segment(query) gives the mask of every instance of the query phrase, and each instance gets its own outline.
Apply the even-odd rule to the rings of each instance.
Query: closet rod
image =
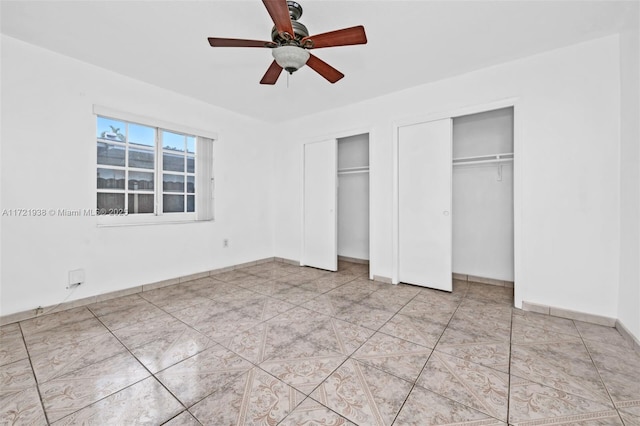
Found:
[[[369,173],[369,170],[367,169],[363,169],[365,170],[352,170],[338,171],[338,175],[350,174],[354,174]]]
[[[350,167],[346,168],[338,169],[338,173],[357,172],[366,172],[369,170],[369,166],[359,166],[357,167]]]
[[[514,158],[501,158],[499,159],[478,160],[472,161],[455,161],[454,159],[453,165],[456,166],[466,165],[481,164],[490,164],[495,163],[512,162]]]

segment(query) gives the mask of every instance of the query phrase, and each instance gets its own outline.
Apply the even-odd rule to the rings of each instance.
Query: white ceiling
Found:
[[[363,1],[299,0],[304,10],[301,20],[312,34],[363,24],[368,38],[368,45],[319,49],[312,52],[345,74],[345,78],[332,85],[306,66],[288,78],[284,72],[275,86],[260,85],[259,81],[272,60],[270,50],[251,48],[211,48],[206,40],[208,36],[269,40],[272,23],[260,0],[206,1],[175,0],[171,1],[55,1],[1,0],[1,33],[24,41],[257,119],[277,121],[334,108],[514,59],[618,32],[625,27],[638,25],[638,0],[618,1],[454,1]]]

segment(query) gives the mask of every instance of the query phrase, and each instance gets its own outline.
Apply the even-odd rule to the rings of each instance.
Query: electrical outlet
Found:
[[[77,269],[79,270],[75,270],[69,271],[68,278],[68,283],[66,287],[67,289],[71,289],[75,288],[84,283],[85,279],[84,269]]]
[[[229,246],[229,240],[227,239],[223,239],[223,248],[228,248]]]

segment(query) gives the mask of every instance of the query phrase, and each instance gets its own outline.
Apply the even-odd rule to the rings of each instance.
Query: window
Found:
[[[213,220],[211,201],[213,181],[212,176],[212,140],[207,138],[184,132],[101,115],[97,115],[96,137],[97,149],[97,214],[102,217],[119,217],[114,223],[177,220]]]

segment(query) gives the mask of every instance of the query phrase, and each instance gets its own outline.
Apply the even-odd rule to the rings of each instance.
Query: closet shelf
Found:
[[[514,155],[513,153],[499,153],[501,154],[486,155],[470,157],[461,157],[453,159],[453,165],[480,164],[500,163],[513,161]]]
[[[360,167],[353,167],[340,169],[338,170],[338,174],[347,174],[364,173],[368,173],[369,171],[369,167],[367,166],[362,166]]]

